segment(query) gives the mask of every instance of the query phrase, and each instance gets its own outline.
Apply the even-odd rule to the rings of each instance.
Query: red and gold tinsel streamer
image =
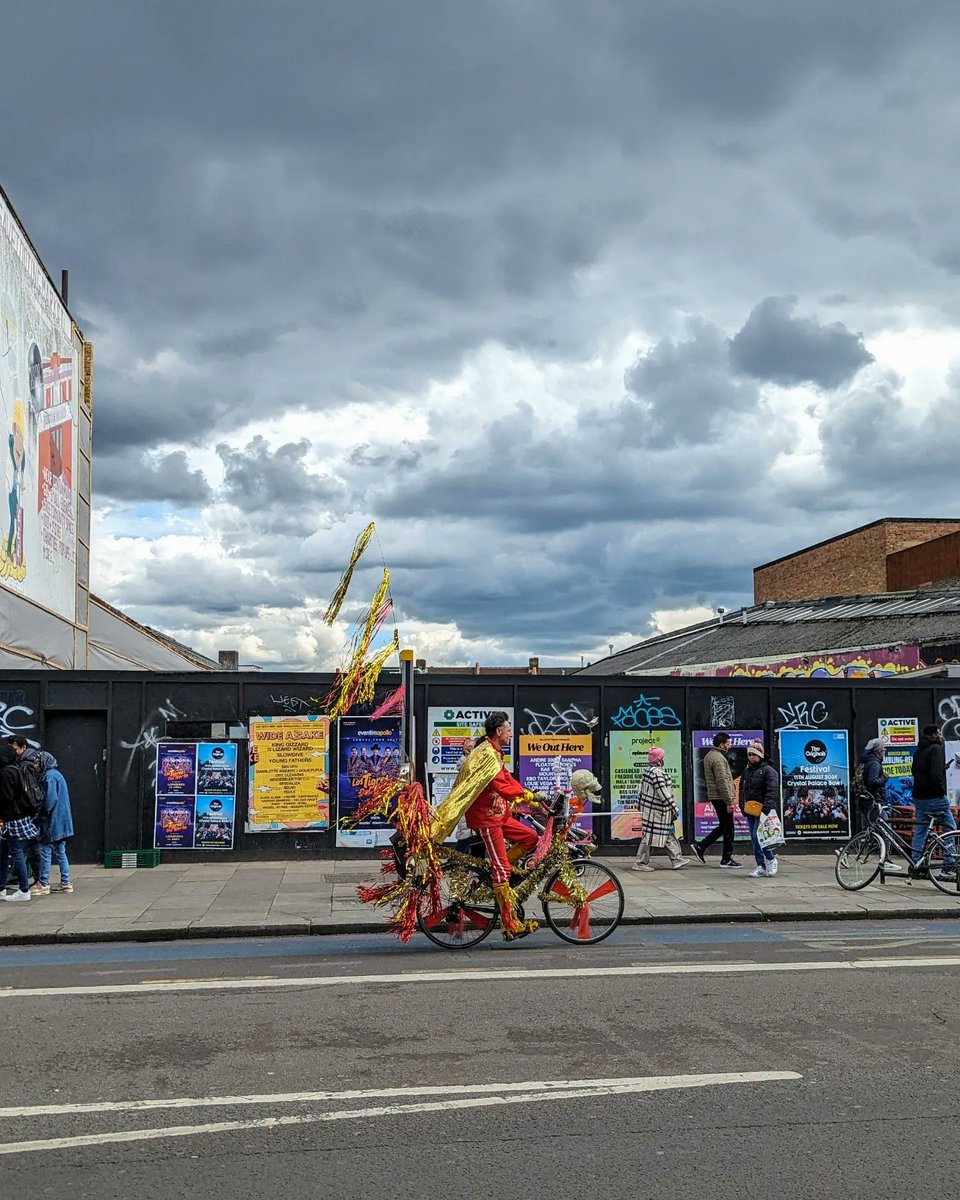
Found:
[[[357,537],[349,560],[331,600],[323,619],[327,625],[331,625],[339,614],[351,582],[354,570],[375,531],[375,525],[372,521]]]
[[[375,708],[374,712],[370,715],[372,720],[401,711],[403,702],[406,692],[405,684],[402,684]]]

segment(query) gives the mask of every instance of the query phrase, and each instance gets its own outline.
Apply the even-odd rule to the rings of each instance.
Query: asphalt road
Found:
[[[556,1197],[899,1196],[950,1190],[958,1110],[956,1020],[960,956],[955,923],[805,923],[794,925],[632,927],[597,948],[567,948],[546,933],[515,946],[490,943],[467,955],[399,945],[384,937],[40,947],[0,951],[0,1010],[5,1086],[0,1106],[0,1196],[110,1200],[281,1196],[285,1198]]]

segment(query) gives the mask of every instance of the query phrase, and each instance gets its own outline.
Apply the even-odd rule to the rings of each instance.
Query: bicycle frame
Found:
[[[885,814],[891,810],[874,803],[868,815],[868,829],[878,834],[883,842],[884,852],[881,862],[881,879],[891,844],[905,858],[915,872],[924,867],[929,867],[928,859],[938,836],[932,831],[938,820],[938,814],[932,813],[928,816],[926,837],[919,858],[914,862],[912,842],[906,842],[888,821]],[[922,824],[916,821],[914,825]]]

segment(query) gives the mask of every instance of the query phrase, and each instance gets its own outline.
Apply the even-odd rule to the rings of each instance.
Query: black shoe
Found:
[[[691,850],[701,864],[705,864],[705,857],[703,852],[699,845],[694,841],[691,845]]]
[[[957,874],[956,870],[951,871],[949,870],[943,870],[937,874],[937,879],[941,881],[956,882],[957,878]]]
[[[720,867],[726,869],[742,869],[742,864],[738,861],[732,858],[726,861],[721,861]]]

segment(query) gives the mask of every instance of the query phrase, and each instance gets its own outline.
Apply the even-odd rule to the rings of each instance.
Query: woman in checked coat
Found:
[[[674,831],[674,823],[680,815],[669,778],[663,767],[664,750],[654,746],[648,753],[648,764],[642,771],[639,790],[639,806],[642,834],[635,861],[631,869],[639,871],[650,871],[654,869],[649,863],[651,846],[666,848],[673,869],[679,869],[688,865]]]

